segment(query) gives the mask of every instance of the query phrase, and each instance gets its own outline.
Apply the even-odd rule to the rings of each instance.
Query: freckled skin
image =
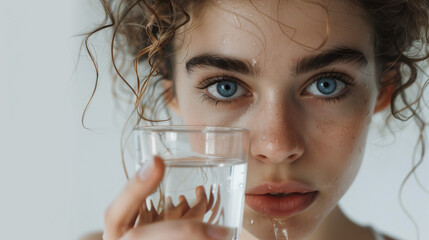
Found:
[[[301,96],[301,90],[318,71],[293,76],[290,66],[295,59],[320,52],[302,45],[317,48],[326,38],[326,13],[320,6],[291,1],[277,5],[278,3],[254,1],[258,11],[247,2],[223,1],[220,7],[217,3],[210,4],[191,30],[186,31],[182,38],[184,42],[177,42],[178,50],[176,57],[175,87],[177,100],[171,104],[185,124],[200,124],[244,127],[250,129],[251,145],[248,168],[247,190],[267,181],[277,181],[296,180],[310,185],[319,191],[319,196],[311,207],[289,218],[285,222],[290,239],[317,239],[323,222],[329,219],[329,215],[354,179],[360,166],[370,121],[377,99],[376,76],[372,40],[372,27],[363,19],[364,13],[358,9],[346,6],[339,0],[327,7],[330,19],[330,36],[321,51],[337,46],[346,46],[357,49],[364,53],[368,61],[367,65],[359,69],[351,65],[343,64],[333,64],[334,68],[355,78],[354,84],[347,96],[340,101],[328,103],[317,100],[311,96]],[[229,73],[215,68],[198,69],[189,74],[186,70],[185,64],[191,57],[206,52],[226,55],[246,60],[259,66],[261,73],[257,76],[232,73],[237,78],[246,83],[251,96],[241,99],[230,105],[214,105],[200,100],[204,90],[196,89],[195,85],[208,76]],[[244,227],[259,239],[274,239],[272,228],[272,218],[245,207]],[[291,27],[295,28],[293,41],[286,34],[291,33]],[[250,15],[257,16],[257,21],[252,22]],[[326,6],[321,0],[315,2]],[[277,24],[276,17],[282,24]],[[240,26],[236,24],[238,17]]]

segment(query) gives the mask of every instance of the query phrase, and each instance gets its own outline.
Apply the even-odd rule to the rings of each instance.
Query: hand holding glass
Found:
[[[141,127],[134,130],[137,147],[137,156],[136,167],[139,168],[152,162],[155,155],[162,158],[166,167],[163,179],[156,192],[146,199],[146,204],[142,208],[139,218],[139,225],[163,220],[186,219],[195,219],[211,224],[216,224],[230,228],[235,231],[233,239],[238,239],[241,229],[243,215],[248,149],[248,130],[237,128],[199,126],[158,126],[156,127]]]

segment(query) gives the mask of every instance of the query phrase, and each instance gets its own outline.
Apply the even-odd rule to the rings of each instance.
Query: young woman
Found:
[[[274,239],[273,218],[282,217],[290,239],[324,240],[393,239],[351,222],[338,208],[337,203],[352,183],[361,164],[369,126],[373,115],[389,108],[395,118],[404,120],[407,109],[423,125],[405,90],[417,83],[418,63],[427,59],[427,52],[412,48],[428,42],[428,2],[417,0],[315,0],[309,1],[283,0],[153,1],[145,0],[107,1],[102,3],[110,22],[87,36],[106,28],[113,28],[112,47],[113,61],[118,51],[132,55],[136,79],[124,78],[116,67],[119,77],[135,97],[139,120],[160,120],[152,113],[160,99],[188,125],[209,125],[243,127],[250,130],[250,147],[243,232],[240,239]],[[208,225],[188,219],[158,222],[136,226],[135,221],[144,200],[158,185],[163,175],[163,163],[157,158],[154,165],[141,171],[128,183],[106,211],[104,240],[123,239],[228,239],[229,231],[221,227]],[[283,209],[281,204],[274,206],[266,204],[265,197],[280,203],[288,192],[299,192],[307,196],[309,204],[293,212]],[[141,64],[147,62],[151,72],[145,77],[140,77]],[[164,89],[160,96],[154,95],[150,88],[157,86]],[[101,233],[91,239],[101,239]]]

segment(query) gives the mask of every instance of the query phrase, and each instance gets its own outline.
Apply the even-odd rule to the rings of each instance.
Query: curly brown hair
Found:
[[[154,86],[161,80],[173,80],[174,40],[179,30],[190,21],[190,12],[203,14],[207,1],[165,0],[100,0],[105,12],[104,22],[97,28],[86,34],[84,42],[87,52],[93,61],[97,75],[96,84],[93,93],[95,93],[98,79],[98,71],[96,62],[88,46],[89,39],[95,34],[106,29],[111,29],[110,51],[112,64],[118,78],[133,95],[134,109],[138,116],[137,123],[142,120],[152,122],[157,120],[152,118],[160,102],[166,103],[174,98],[174,85],[157,96],[147,91]],[[419,82],[420,77],[427,75],[420,65],[429,58],[428,48],[429,38],[429,1],[425,0],[347,0],[350,4],[363,8],[374,30],[374,51],[379,72],[386,71],[392,68],[398,68],[396,76],[385,82],[378,82],[379,86],[394,85],[395,90],[392,96],[390,107],[390,116],[386,120],[386,125],[392,117],[401,121],[414,119],[420,131],[417,144],[420,148],[419,160],[414,163],[412,168],[403,181],[400,188],[400,195],[404,185],[424,159],[425,149],[424,132],[427,124],[421,113],[421,106],[425,87],[429,84],[429,80]],[[117,64],[116,59],[121,52],[133,56],[132,66],[135,74],[135,85],[125,78],[121,72],[122,68]],[[139,70],[140,63],[148,63],[150,72],[144,77],[140,77]],[[417,86],[419,91],[413,99],[407,91]],[[152,100],[143,102],[143,97]],[[400,201],[405,212],[409,215]]]

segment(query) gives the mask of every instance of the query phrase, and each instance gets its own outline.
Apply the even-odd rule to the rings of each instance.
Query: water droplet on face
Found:
[[[253,42],[252,41],[251,46],[255,47],[257,45],[255,44],[257,43]]]
[[[224,35],[223,38],[222,43],[225,44],[229,42],[229,37],[226,35]]]
[[[217,3],[220,4],[223,2],[220,0],[218,0]]]
[[[243,3],[239,4],[243,7],[246,5]]]
[[[252,219],[250,219],[250,224],[253,224],[254,222],[254,220]]]
[[[286,227],[286,222],[284,219],[274,218],[273,221],[273,226],[275,237],[276,240],[288,240],[288,235]]]
[[[253,14],[251,13],[250,12],[249,17],[253,17]]]
[[[258,62],[254,59],[252,59],[252,66],[253,68],[256,64]]]
[[[262,138],[262,141],[266,141],[266,137],[264,135]],[[271,189],[271,186],[268,186],[269,189]]]
[[[241,22],[239,18],[237,16],[235,12],[233,15],[234,21],[234,25],[236,28],[240,28],[241,26]]]

